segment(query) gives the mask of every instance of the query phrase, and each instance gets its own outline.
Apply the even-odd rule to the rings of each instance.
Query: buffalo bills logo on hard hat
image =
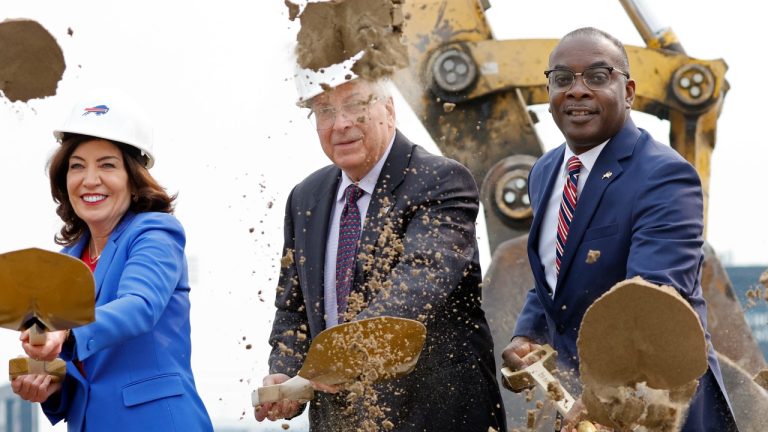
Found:
[[[83,116],[87,115],[91,113],[95,113],[98,116],[105,114],[109,111],[109,108],[105,105],[99,105],[94,107],[86,108],[84,109],[84,113],[82,114]]]

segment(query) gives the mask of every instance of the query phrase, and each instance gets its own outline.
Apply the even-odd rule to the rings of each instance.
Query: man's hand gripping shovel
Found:
[[[529,365],[523,369],[515,371],[507,367],[501,369],[502,376],[510,390],[517,392],[537,387],[550,394],[558,412],[565,417],[576,401],[560,384],[559,380],[552,375],[551,371],[556,368],[556,360],[557,352],[548,344],[527,354],[523,359]],[[598,430],[589,422],[580,422],[578,428],[579,432],[585,432]]]

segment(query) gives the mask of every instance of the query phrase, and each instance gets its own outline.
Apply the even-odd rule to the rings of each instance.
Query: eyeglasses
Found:
[[[310,116],[315,116],[316,128],[320,130],[332,128],[335,123],[337,114],[340,112],[347,117],[358,123],[363,123],[368,115],[369,107],[380,100],[378,97],[371,97],[367,100],[363,101],[355,101],[344,104],[337,108],[332,106],[323,106],[311,109]]]
[[[629,79],[629,74],[613,67],[605,66],[589,67],[579,74],[567,69],[555,69],[547,70],[543,73],[548,78],[550,91],[559,92],[565,92],[571,89],[576,79],[576,76],[581,76],[585,85],[592,90],[601,90],[607,88],[611,82],[611,72],[615,71]]]

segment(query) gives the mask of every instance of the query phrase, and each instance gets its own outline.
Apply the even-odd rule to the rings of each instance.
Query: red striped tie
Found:
[[[561,260],[568,235],[570,225],[574,215],[577,203],[577,188],[580,171],[582,164],[577,156],[571,156],[567,163],[568,176],[564,185],[558,220],[556,247],[556,258],[555,262],[556,268],[556,273],[559,274]]]

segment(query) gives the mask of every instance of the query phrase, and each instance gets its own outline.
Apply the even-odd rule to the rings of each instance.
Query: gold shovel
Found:
[[[679,430],[677,422],[682,422],[698,385],[698,380],[708,369],[708,343],[698,315],[688,302],[672,287],[658,285],[636,277],[617,283],[590,306],[584,316],[577,341],[580,364],[580,375],[584,388],[582,399],[592,419],[617,430],[628,430],[638,427],[648,430]],[[652,413],[665,413],[661,417]]]
[[[314,391],[310,381],[331,385],[339,385],[353,382],[365,375],[372,382],[404,376],[413,370],[419,358],[426,336],[426,329],[422,323],[409,319],[393,317],[377,317],[342,324],[325,330],[315,337],[297,375],[281,384],[262,387],[252,392],[252,403],[254,407],[265,403],[287,400],[307,401],[314,397]]]
[[[31,248],[0,254],[0,326],[13,330],[23,331],[29,329],[30,343],[34,345],[44,345],[46,341],[46,332],[70,329],[92,322],[95,317],[94,302],[94,280],[90,270],[82,261],[67,255],[35,248]],[[65,374],[65,362],[59,359],[49,362],[39,361],[27,358],[17,358],[9,361],[9,376],[10,380],[22,375],[31,374],[48,374],[53,376],[55,380],[61,380]]]
[[[552,370],[556,369],[556,361],[557,353],[550,345],[546,344],[536,350],[531,352],[522,359],[525,361],[533,361],[532,363],[521,370],[513,370],[508,367],[502,367],[501,373],[508,386],[512,391],[517,392],[538,387],[544,391],[558,396],[554,401],[558,412],[564,416],[570,411],[576,400],[560,385],[559,380],[552,375]]]

